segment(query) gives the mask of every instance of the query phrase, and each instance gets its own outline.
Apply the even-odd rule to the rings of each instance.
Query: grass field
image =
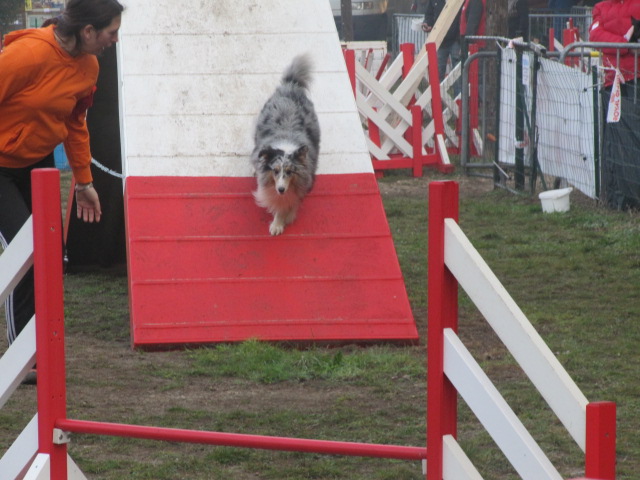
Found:
[[[181,351],[146,353],[130,349],[126,271],[117,268],[68,274],[65,279],[68,392],[68,415],[73,418],[243,433],[420,446],[425,443],[425,347],[376,346],[296,349],[291,346],[253,342]],[[640,214],[603,209],[574,191],[570,213],[543,215],[538,198],[509,194],[480,179],[437,175],[429,171],[426,178],[414,179],[401,173],[388,175],[379,183],[418,329],[423,340],[426,332],[427,220],[427,184],[434,179],[456,179],[461,185],[460,226],[590,401],[615,400],[618,408],[618,480],[637,480],[640,462]],[[239,449],[79,435],[73,437],[69,452],[89,479],[292,479],[408,480],[424,478],[418,462]],[[460,295],[460,336],[565,479],[582,475],[583,456],[462,291]],[[486,480],[519,478],[470,411],[460,401],[459,442]],[[0,412],[0,456],[35,412],[35,388],[23,385]]]

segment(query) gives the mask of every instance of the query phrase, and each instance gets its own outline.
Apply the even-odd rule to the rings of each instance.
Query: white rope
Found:
[[[94,158],[92,158],[92,163],[97,167],[103,171],[113,176],[122,179],[126,178],[125,177],[125,175],[110,169],[99,162]]]

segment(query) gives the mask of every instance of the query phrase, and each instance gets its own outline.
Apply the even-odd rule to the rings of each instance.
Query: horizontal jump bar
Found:
[[[143,426],[67,419],[58,419],[55,423],[55,427],[67,432],[136,438],[143,439],[239,447],[285,451],[292,451],[312,453],[411,460],[421,460],[426,459],[426,447],[417,447],[333,441],[228,433],[191,430]]]

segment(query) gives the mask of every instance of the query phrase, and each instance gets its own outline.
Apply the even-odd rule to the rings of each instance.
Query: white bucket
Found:
[[[411,22],[411,30],[416,31],[422,31],[422,28],[423,18],[416,18],[418,19],[413,19]]]
[[[573,189],[571,186],[566,188],[546,191],[539,194],[539,198],[541,201],[543,212],[547,213],[558,212],[565,212],[570,210],[570,194]]]

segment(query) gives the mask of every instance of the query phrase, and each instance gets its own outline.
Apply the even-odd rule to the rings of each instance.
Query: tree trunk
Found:
[[[352,18],[352,5],[351,0],[341,0],[341,5],[342,35],[342,39],[347,42],[354,40],[354,34]]]
[[[493,36],[507,37],[508,33],[508,0],[486,0],[486,35]]]

